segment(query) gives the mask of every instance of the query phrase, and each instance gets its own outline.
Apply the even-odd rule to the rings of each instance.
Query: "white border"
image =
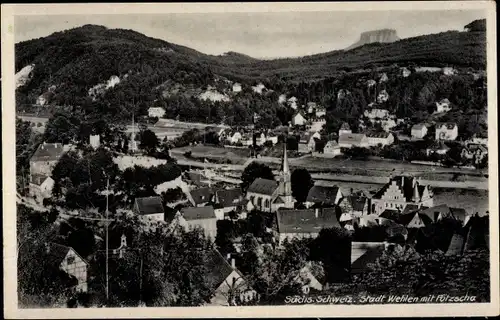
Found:
[[[406,316],[491,316],[499,314],[499,290],[498,205],[498,178],[496,63],[496,9],[494,1],[434,1],[430,2],[421,1],[417,2],[295,3],[204,3],[146,4],[70,4],[2,5],[2,38],[2,104],[3,210],[4,252],[4,318],[46,319],[51,318],[130,318],[145,317],[156,318],[179,317],[322,317],[341,316],[345,317]],[[487,10],[487,47],[489,150],[489,186],[490,222],[491,304],[445,304],[368,305],[286,306],[238,307],[147,308],[83,309],[17,309],[16,239],[15,227],[16,189],[14,176],[15,168],[15,136],[14,35],[14,15],[59,15],[104,13],[111,14],[199,13],[218,12],[275,12],[298,11],[330,11],[411,10],[415,8],[422,10],[440,10],[447,9],[474,10],[483,9]]]

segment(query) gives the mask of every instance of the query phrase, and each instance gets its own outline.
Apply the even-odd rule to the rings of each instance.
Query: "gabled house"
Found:
[[[338,135],[341,136],[343,134],[351,134],[352,132],[348,123],[347,122],[343,122],[339,130]]]
[[[452,109],[450,106],[450,102],[446,97],[445,99],[435,102],[436,108],[435,114],[436,113],[442,113],[450,111]]]
[[[160,221],[164,221],[164,215],[165,213],[161,197],[157,196],[150,197],[146,197],[136,198],[134,203],[133,212],[142,218],[147,218],[151,220]]]
[[[308,130],[310,132],[317,132],[321,131],[323,127],[326,123],[326,118],[325,120],[324,116],[319,117],[315,116],[317,117],[312,118],[310,124],[310,126]]]
[[[199,228],[203,229],[205,236],[215,242],[217,231],[217,218],[213,206],[206,206],[204,207],[186,207],[181,209],[177,219],[179,224],[187,230],[192,229]]]
[[[234,83],[232,87],[232,91],[235,93],[241,92],[242,91],[242,87],[240,83]]]
[[[50,198],[52,194],[52,190],[54,186],[55,181],[51,177],[41,174],[33,174],[30,178],[29,187],[30,195],[40,201],[46,198]]]
[[[305,205],[307,209],[313,206],[330,207],[338,205],[343,196],[340,188],[336,186],[334,187],[316,186],[315,184],[309,191],[306,200]]]
[[[306,153],[311,152],[315,150],[316,139],[320,139],[322,137],[321,136],[318,131],[313,133],[304,133],[300,135],[299,144],[299,152]]]
[[[302,126],[306,124],[307,120],[305,116],[302,111],[298,111],[292,118],[292,125],[295,126]]]
[[[306,238],[314,238],[318,236],[321,229],[334,227],[341,228],[340,224],[337,218],[336,208],[319,208],[315,209],[294,210],[284,209],[279,209],[276,214],[277,216],[277,228],[278,244],[281,245],[285,239],[291,240],[295,238],[299,239]]]
[[[415,139],[421,139],[426,136],[426,135],[428,131],[427,125],[424,123],[420,123],[412,126],[411,131],[411,137]]]
[[[420,184],[415,177],[407,176],[396,176],[391,178],[389,182],[386,184],[374,194],[371,200],[371,205],[372,207],[370,212],[377,215],[388,209],[393,209],[403,211],[407,205],[411,204],[416,205],[419,207],[423,206],[432,207],[433,205],[433,194],[428,187]]]
[[[390,115],[389,111],[385,109],[374,108],[370,110],[367,110],[364,112],[364,116],[368,118],[371,121],[387,119],[391,116]]]
[[[308,261],[300,270],[295,280],[301,283],[304,283],[302,287],[302,294],[308,294],[312,292],[310,290],[321,291],[327,286],[326,278],[323,266],[321,262],[312,261]]]
[[[322,106],[317,106],[315,109],[315,113],[316,117],[320,118],[326,116],[326,108]]]
[[[228,141],[233,144],[240,142],[242,138],[242,134],[238,131],[234,131],[228,135]]]
[[[30,160],[30,175],[40,174],[39,175],[51,176],[53,169],[65,151],[64,146],[60,143],[47,143],[43,142],[45,143],[40,144]]]
[[[309,115],[313,114],[317,106],[318,105],[314,102],[308,102],[307,105],[307,109],[306,107],[307,113]]]
[[[475,144],[469,143],[471,144],[467,144],[465,148],[463,148],[461,154],[462,158],[470,160],[474,160],[474,164],[480,163],[484,158],[488,156],[488,152],[487,148],[483,145],[479,144]]]
[[[407,228],[421,228],[426,227],[433,223],[433,220],[426,215],[417,211],[416,211],[414,212],[413,212],[401,215],[397,221],[398,221],[398,223]]]
[[[342,154],[341,149],[339,145],[336,141],[332,140],[331,140],[327,142],[324,148],[323,153],[326,156],[334,158],[332,157],[334,157]]]
[[[435,128],[435,139],[438,140],[456,140],[458,136],[458,127],[456,123],[436,123]]]
[[[189,171],[185,173],[185,179],[191,184],[197,187],[205,187],[209,185],[210,184],[210,180],[203,174],[199,172],[193,171]]]
[[[214,197],[215,191],[210,187],[204,187],[202,188],[201,188],[190,190],[187,196],[189,202],[195,207],[202,207],[208,204],[209,203],[214,201]]]
[[[370,199],[360,194],[352,194],[341,199],[338,204],[342,212],[342,216],[340,218],[340,222],[349,221],[370,214]]]
[[[464,209],[460,208],[452,208],[445,204],[441,204],[441,205],[429,207],[425,207],[420,210],[419,213],[427,216],[432,222],[436,222],[445,219],[453,219],[464,223],[467,217],[467,213]]]
[[[272,207],[272,203],[276,199],[278,194],[279,188],[278,182],[274,180],[265,179],[261,178],[256,178],[247,190],[246,197],[253,205],[257,210],[266,212],[270,212],[274,211]]]
[[[73,248],[55,243],[47,243],[44,248],[49,263],[54,266],[65,272],[69,275],[75,277],[77,281],[76,291],[83,292],[87,292],[87,276],[88,264]]]
[[[345,148],[360,147],[365,148],[369,147],[369,144],[368,139],[365,134],[359,133],[344,133],[339,136],[339,138],[338,143],[341,148]]]
[[[366,134],[369,146],[380,146],[378,145],[385,146],[390,145],[394,143],[394,137],[392,133],[384,132],[371,132]]]
[[[375,263],[377,259],[381,257],[386,250],[387,244],[383,242],[351,242],[351,274],[359,274],[364,273],[368,271],[371,264]]]
[[[227,189],[217,190],[215,193],[215,213],[218,221],[219,220],[225,219],[228,213],[233,211],[237,212],[242,210],[244,205],[246,202],[241,190],[241,188],[234,188],[232,189]]]
[[[295,110],[297,110],[298,106],[297,103],[298,99],[296,97],[292,97],[288,99],[288,103],[291,108]]]
[[[436,141],[427,148],[426,151],[427,156],[429,156],[432,154],[445,155],[450,149],[443,141],[439,140],[437,141]]]
[[[233,306],[238,304],[238,302],[247,302],[258,299],[258,295],[255,290],[252,289],[240,271],[236,268],[234,258],[229,262],[223,257],[219,251],[214,248],[208,251],[204,262],[207,272],[203,277],[209,282],[210,294],[211,297],[209,305],[214,306]]]
[[[100,135],[96,134],[97,135],[90,135],[89,138],[89,142],[90,146],[94,149],[98,149],[100,145]]]
[[[165,114],[166,112],[164,108],[160,107],[150,107],[148,110],[148,115],[149,117],[153,117],[162,118]]]

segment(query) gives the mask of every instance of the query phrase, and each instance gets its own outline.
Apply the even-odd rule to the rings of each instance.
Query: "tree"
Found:
[[[310,174],[307,169],[298,168],[294,170],[291,175],[291,181],[292,195],[298,202],[302,203],[306,201],[308,193],[314,184]]]
[[[44,133],[44,138],[45,142],[49,143],[53,143],[57,142],[67,144],[76,140],[78,135],[79,131],[80,122],[75,115],[65,112],[57,112],[54,116],[50,118],[46,125]]]
[[[245,168],[242,174],[241,179],[242,180],[241,187],[244,191],[252,184],[255,179],[260,178],[274,180],[274,175],[271,169],[267,165],[255,162],[252,162]]]
[[[143,131],[142,131],[140,135],[140,144],[141,148],[145,150],[148,154],[151,154],[155,152],[158,145],[159,145],[159,141],[156,135],[153,131],[147,129]]]

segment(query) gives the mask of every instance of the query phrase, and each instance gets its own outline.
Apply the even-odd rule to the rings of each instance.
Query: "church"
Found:
[[[291,182],[291,174],[288,162],[287,152],[285,143],[281,168],[278,181],[259,178],[255,179],[248,189],[247,192],[246,197],[252,205],[252,207],[260,211],[267,212],[275,212],[280,208],[293,209],[295,200],[292,195]]]

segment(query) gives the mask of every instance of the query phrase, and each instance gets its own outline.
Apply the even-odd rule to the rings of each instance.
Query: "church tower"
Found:
[[[294,208],[294,200],[292,196],[291,181],[291,175],[288,162],[287,152],[286,145],[286,141],[284,144],[284,151],[281,170],[280,172],[279,191],[279,195],[283,201],[285,203],[283,207],[288,208]]]

